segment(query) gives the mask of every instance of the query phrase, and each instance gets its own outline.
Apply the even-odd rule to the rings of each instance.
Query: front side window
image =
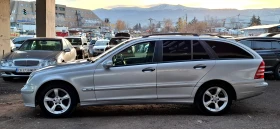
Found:
[[[191,41],[189,40],[166,40],[164,41],[163,42],[163,57],[162,61],[164,62],[181,61],[191,60]]]
[[[214,51],[217,55],[219,59],[251,59],[253,58],[251,54],[250,54],[244,50],[234,45],[228,43],[215,41],[206,41],[206,42]]]
[[[114,56],[112,60],[113,60],[114,67],[115,66],[122,66],[137,65],[151,63],[153,62],[154,52],[155,46],[155,42],[153,41],[149,42],[147,42],[139,43],[135,45],[129,47],[125,49],[119,53]]]
[[[24,42],[22,46],[19,50],[21,51],[32,50],[40,50],[55,51],[61,51],[63,46],[62,47],[62,43],[61,40],[28,40]]]
[[[280,49],[280,41],[273,41],[272,44],[272,49]]]

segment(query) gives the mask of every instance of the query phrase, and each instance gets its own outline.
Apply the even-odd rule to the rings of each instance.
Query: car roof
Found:
[[[27,39],[29,40],[61,40],[65,38],[60,37],[48,38],[46,37],[39,37],[35,38]]]

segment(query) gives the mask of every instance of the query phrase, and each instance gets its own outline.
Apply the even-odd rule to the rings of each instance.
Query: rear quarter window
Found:
[[[241,48],[237,46],[224,42],[214,41],[205,41],[213,50],[215,52],[219,59],[253,59],[253,57],[252,55]]]

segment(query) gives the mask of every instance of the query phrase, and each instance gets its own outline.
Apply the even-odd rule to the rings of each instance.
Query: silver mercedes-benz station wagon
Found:
[[[265,65],[262,58],[254,51],[244,45],[234,41],[220,38],[202,37],[190,35],[174,35],[167,34],[165,35],[151,35],[128,40],[119,44],[113,48],[100,55],[93,60],[88,60],[88,62],[67,64],[47,67],[36,71],[31,74],[26,84],[21,90],[25,106],[32,107],[39,105],[41,109],[47,116],[56,117],[62,117],[69,116],[74,110],[77,105],[84,106],[92,105],[131,104],[163,104],[167,103],[176,104],[193,104],[203,113],[209,115],[219,115],[225,113],[229,110],[233,100],[239,100],[244,99],[262,94],[268,85],[264,80],[264,73]]]

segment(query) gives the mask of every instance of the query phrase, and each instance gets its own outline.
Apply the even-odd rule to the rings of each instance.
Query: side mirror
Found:
[[[68,52],[72,51],[68,48],[63,50],[65,51],[63,52]]]
[[[82,44],[85,45],[87,45],[87,43]]]
[[[108,69],[113,66],[113,62],[111,61],[107,61],[103,63],[103,67],[106,69]]]
[[[17,50],[18,49],[14,48],[10,51],[14,52],[17,51]]]

